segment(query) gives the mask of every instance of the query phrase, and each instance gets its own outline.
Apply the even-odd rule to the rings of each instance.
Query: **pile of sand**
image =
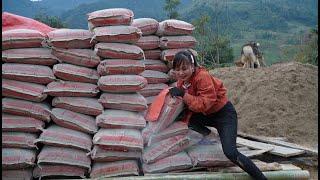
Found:
[[[257,69],[246,69],[238,67],[218,68],[211,72],[223,81],[228,90],[228,96],[231,102],[234,104],[238,114],[238,131],[250,134],[277,137],[286,137],[288,141],[309,147],[317,148],[318,144],[318,67],[310,65],[305,65],[295,62],[279,63],[268,67]]]

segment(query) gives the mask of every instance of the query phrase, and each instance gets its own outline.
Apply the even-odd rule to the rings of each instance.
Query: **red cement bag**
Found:
[[[100,42],[104,42],[109,43],[107,42],[113,43],[117,42],[118,43],[131,43],[131,44],[135,43],[141,38],[142,34],[141,30],[133,26],[125,26],[121,25],[123,26],[110,26],[98,27],[93,29],[95,39]]]
[[[164,36],[160,38],[160,45],[159,45],[161,49],[171,49],[188,48],[194,48],[197,42],[195,38],[191,36]]]
[[[142,151],[143,147],[143,140],[140,131],[135,129],[104,129],[102,128],[98,130],[98,131],[94,136],[92,141],[94,145],[98,145],[102,148],[107,150],[128,151],[130,150],[135,151]]]
[[[65,109],[57,108],[53,108],[52,111],[52,120],[58,125],[67,128],[83,132],[87,133],[92,134],[96,133],[98,128],[95,122],[95,118],[91,116],[86,115],[79,113],[73,112]]]
[[[145,148],[142,154],[143,162],[147,163],[148,164],[153,163],[159,160],[164,158],[178,153],[197,143],[201,140],[203,136],[201,134],[191,130],[189,130],[187,135],[179,135],[170,137],[157,143]]]
[[[21,169],[30,167],[35,165],[36,154],[36,150],[17,148],[2,148],[2,168],[5,169]]]
[[[40,31],[28,29],[11,29],[13,30],[3,31],[2,34],[2,50],[11,49],[23,48],[42,47],[42,43],[44,42],[45,38],[45,34],[41,33]]]
[[[169,80],[169,76],[165,73],[158,71],[148,70],[144,70],[146,71],[143,71],[140,75],[147,79],[148,84],[152,84],[167,83]]]
[[[45,24],[30,18],[25,17],[10,13],[6,12],[3,12],[2,15],[2,31],[5,31],[15,29],[30,29],[39,31],[45,34],[55,29]]]
[[[40,84],[47,84],[55,80],[55,77],[51,68],[46,66],[38,65],[19,64],[13,63],[5,63],[3,64],[2,65],[2,77],[8,79],[20,81],[29,82]]]
[[[98,73],[102,76],[109,75],[130,74],[137,75],[144,71],[145,69],[144,61],[137,60],[121,59],[107,59],[109,60],[105,60],[100,63],[97,68]]]
[[[142,31],[142,35],[148,35],[155,34],[158,29],[159,25],[159,22],[156,20],[152,18],[136,18],[138,19],[134,19],[131,25],[136,27],[140,29]]]
[[[21,116],[12,115],[3,113],[2,116],[2,131],[5,132],[24,132],[35,133],[43,131],[44,125],[45,127],[45,122],[31,117]]]
[[[120,94],[112,93],[102,93],[98,101],[100,103],[105,107],[103,108],[117,109],[121,110],[136,111],[140,112],[146,110],[147,108],[147,104],[146,100],[141,94],[137,93]]]
[[[148,85],[139,91],[139,92],[142,96],[146,97],[153,96],[157,96],[163,89],[168,88],[168,85],[163,83],[158,83],[160,84],[146,84]]]
[[[221,143],[216,143],[213,145],[198,145],[191,147],[187,149],[187,152],[191,159],[192,160],[193,166],[203,167],[222,166],[230,166],[234,165],[224,154],[223,152]]]
[[[124,152],[120,151],[115,151],[102,149],[99,145],[95,145],[90,153],[91,155],[91,159],[95,162],[111,162],[123,160],[136,160],[140,159],[141,155],[141,152],[139,151],[128,151]]]
[[[151,50],[145,50],[144,53],[145,59],[160,59],[161,55],[161,50],[159,49],[155,49]]]
[[[31,180],[33,179],[32,170],[34,168],[29,168],[25,169],[11,170],[2,170],[2,179],[5,180],[15,180],[19,179],[24,180]]]
[[[140,47],[141,49],[146,50],[156,49],[159,48],[160,41],[158,36],[151,35],[149,36],[142,36],[136,43],[136,45]]]
[[[93,164],[92,170],[90,174],[90,178],[103,178],[119,176],[131,176],[135,175],[138,176],[139,174],[139,168],[137,162],[134,160],[125,160],[121,161],[117,161],[108,163],[102,163],[98,162]]]
[[[46,99],[47,95],[43,93],[46,87],[46,86],[38,84],[25,82],[18,81],[5,79],[2,79],[2,95],[6,97],[10,97],[20,99],[27,100],[35,102],[41,102]]]
[[[19,49],[11,49],[2,51],[2,60],[3,62],[12,63],[27,64],[42,65],[51,66],[57,63],[58,61],[57,57],[56,57],[51,54],[51,50],[47,48],[23,48]]]
[[[96,117],[96,122],[99,127],[106,128],[114,128],[118,129],[122,128],[127,129],[142,129],[146,126],[146,122],[142,114],[135,112],[122,110],[110,109],[106,109],[103,113]]]
[[[188,169],[192,167],[192,163],[190,158],[187,154],[187,153],[183,151],[177,154],[161,159],[151,164],[149,164],[143,163],[143,169],[144,173],[163,173],[176,170],[183,170]]]
[[[191,49],[188,49],[182,48],[180,49],[171,49],[163,50],[161,53],[161,60],[166,61],[172,62],[174,58],[175,54],[179,53],[178,52],[187,50],[191,51],[194,56],[197,56],[197,52],[195,50]]]
[[[103,111],[103,106],[99,103],[97,98],[79,97],[54,97],[52,100],[52,106],[59,108],[66,109],[71,111],[80,113],[88,115],[96,116],[102,113]]]
[[[33,177],[42,179],[40,178],[44,177],[51,176],[59,176],[74,177],[78,177],[85,178],[85,175],[87,171],[87,169],[71,165],[62,165],[56,164],[58,165],[46,164],[48,165],[45,164],[41,165],[41,168],[38,167],[40,166],[36,166],[33,170]]]
[[[137,75],[106,75],[108,76],[103,76],[99,79],[98,84],[98,86],[101,91],[108,92],[126,93],[131,92],[135,92],[140,90],[146,86],[147,84],[147,79],[144,78],[144,77]]]
[[[35,140],[37,139],[38,135],[33,133],[17,132],[2,132],[2,147],[9,148],[23,148],[32,149],[37,148],[35,144]]]
[[[144,53],[142,49],[139,47],[135,45],[120,43],[97,43],[94,50],[98,56],[105,58],[114,59],[134,59],[139,60],[144,58],[143,53]]]
[[[58,29],[48,33],[48,44],[51,46],[59,48],[64,48],[68,49],[75,48],[81,49],[86,48],[90,48],[94,46],[95,42],[95,41],[90,42],[94,34],[89,31],[90,30],[80,29]]]
[[[94,69],[79,66],[70,64],[66,64],[62,63],[64,64],[57,64],[53,66],[53,72],[55,76],[63,80],[79,82],[87,83],[91,83],[96,84],[99,78],[99,76],[98,72]]]
[[[192,33],[195,28],[193,25],[184,21],[173,19],[167,19],[169,20],[165,20],[159,23],[159,27],[156,33],[158,36],[171,35],[169,36],[178,35],[188,35],[192,34]]]
[[[17,115],[35,118],[46,122],[50,122],[50,116],[51,112],[50,107],[48,104],[44,103],[39,103],[22,100],[11,98],[3,98],[2,101],[2,110],[4,113],[8,113],[13,115]]]
[[[36,143],[40,143],[48,145],[56,146],[61,147],[67,147],[80,149],[85,151],[90,152],[92,144],[92,140],[91,136],[87,134],[80,131],[70,129],[62,127],[55,125],[51,125],[44,130],[36,141]]]
[[[52,54],[58,58],[59,58],[60,61],[71,64],[87,67],[96,67],[100,62],[100,57],[96,55],[96,54],[93,50],[89,49],[69,49],[53,48],[52,50]]]
[[[168,67],[163,61],[159,60],[147,59],[143,61],[145,65],[145,70],[151,70],[158,71],[166,73],[170,70],[169,69]]]
[[[68,165],[75,166],[88,169],[90,172],[91,166],[91,160],[86,154],[86,152],[78,149],[61,147],[49,146],[45,145],[42,149],[38,155],[38,159],[37,163],[40,168],[42,168],[42,165],[48,164],[57,165],[59,164],[64,165]]]
[[[105,9],[92,12],[87,14],[88,18],[89,29],[93,29],[94,27],[105,26],[124,25],[129,25],[131,24],[134,17],[134,13],[130,10],[125,8],[111,8],[109,9]]]
[[[45,93],[51,96],[62,96],[81,97],[94,97],[98,94],[99,90],[97,86],[97,85],[89,83],[84,83],[68,81],[59,81],[55,82],[52,82],[47,85],[47,89],[44,90],[44,94]]]

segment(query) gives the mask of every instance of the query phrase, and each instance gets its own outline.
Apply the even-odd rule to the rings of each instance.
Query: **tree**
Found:
[[[165,3],[164,9],[167,13],[168,18],[171,19],[176,19],[180,16],[179,15],[176,9],[178,8],[176,7],[180,4],[180,0],[166,0]]]
[[[35,15],[34,19],[43,23],[53,28],[67,28],[67,25],[61,21],[58,17],[54,16],[50,16],[46,14],[42,13],[38,13],[40,14]]]

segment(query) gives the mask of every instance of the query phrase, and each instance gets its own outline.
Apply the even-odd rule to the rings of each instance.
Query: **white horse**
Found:
[[[241,56],[240,62],[243,63],[243,67],[246,68],[255,68],[254,66],[255,63],[257,66],[256,68],[260,68],[260,64],[258,58],[255,54],[252,46],[250,45],[245,45],[244,47],[243,45]],[[256,43],[256,46],[259,46],[259,43]]]

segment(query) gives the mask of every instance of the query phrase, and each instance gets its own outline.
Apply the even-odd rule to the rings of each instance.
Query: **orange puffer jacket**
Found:
[[[192,76],[189,82],[191,84],[185,92],[183,99],[189,110],[189,111],[182,121],[188,122],[190,117],[191,117],[192,113],[202,113],[206,115],[217,112],[226,104],[228,100],[227,95],[227,90],[224,86],[221,80],[218,79],[209,74],[209,72],[204,68],[198,67]],[[177,87],[183,89],[182,86],[184,82],[178,80]]]

